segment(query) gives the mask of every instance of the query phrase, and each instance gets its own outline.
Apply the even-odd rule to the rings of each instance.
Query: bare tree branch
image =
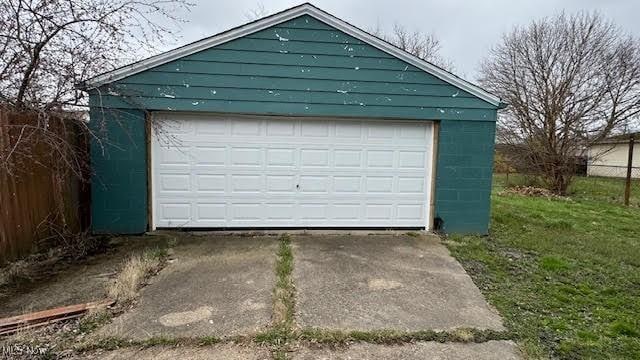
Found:
[[[173,27],[182,21],[178,16],[181,9],[187,9],[191,5],[185,0],[5,0],[0,3],[0,95],[18,108],[50,108],[62,103],[77,102],[84,105],[85,99],[79,95],[73,85],[83,79],[109,70],[154,51],[157,46],[176,39]]]
[[[269,14],[264,5],[262,2],[258,2],[255,7],[245,12],[245,17],[248,21],[252,21],[265,17]]]
[[[419,58],[432,63],[448,71],[454,71],[454,64],[440,55],[441,44],[438,38],[433,33],[425,33],[418,30],[411,31],[399,23],[395,23],[391,33],[385,33],[378,22],[375,27],[369,30],[369,32],[393,45],[414,55]]]

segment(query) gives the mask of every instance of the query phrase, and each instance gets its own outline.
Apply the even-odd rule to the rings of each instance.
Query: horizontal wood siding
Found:
[[[233,112],[280,115],[378,117],[435,120],[486,120],[486,110],[496,111],[494,106],[409,64],[308,16],[303,16],[284,23],[156,67],[105,86],[93,95],[93,104],[109,107],[204,112]]]

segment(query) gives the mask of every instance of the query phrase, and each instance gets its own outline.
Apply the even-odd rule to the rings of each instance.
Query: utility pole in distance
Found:
[[[631,186],[633,163],[634,140],[634,135],[631,135],[629,141],[629,151],[628,156],[627,173],[625,187],[624,203],[627,207],[629,205]]]

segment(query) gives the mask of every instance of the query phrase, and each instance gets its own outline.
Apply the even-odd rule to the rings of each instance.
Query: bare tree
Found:
[[[269,14],[264,5],[262,2],[258,2],[255,7],[245,12],[245,17],[248,21],[252,21],[265,17]]]
[[[603,139],[613,131],[624,128],[640,111],[640,48],[638,40],[624,33],[612,23],[597,13],[582,12],[572,15],[561,14],[520,27],[503,36],[502,42],[492,49],[490,56],[481,65],[481,84],[501,97],[509,105],[499,118],[498,131],[498,141],[509,147],[512,158],[520,159],[520,163],[543,175],[546,187],[559,194],[565,194],[574,174],[577,156],[583,156],[590,145]]]
[[[77,113],[70,114],[66,111],[86,104],[85,94],[74,85],[87,78],[112,69],[143,56],[175,38],[174,27],[180,20],[176,15],[191,5],[184,0],[3,0],[0,4],[0,99],[19,111],[28,111],[37,114],[36,120],[26,123],[5,123],[0,131],[13,134],[9,150],[0,148],[0,170],[7,171],[16,170],[15,159],[20,156],[29,156],[35,138],[46,142],[58,159],[76,175],[82,174],[81,161],[76,157],[71,144],[58,134],[50,131],[52,118],[65,119],[68,127],[78,126],[89,134],[86,119]]]
[[[66,104],[78,104],[83,95],[74,88],[75,83],[101,72],[105,72],[154,50],[156,45],[164,44],[167,40],[175,39],[172,25],[180,21],[177,15],[179,9],[189,7],[185,0],[3,0],[0,4],[0,95],[18,107],[46,109]]]
[[[375,28],[368,30],[374,35],[394,45],[395,46],[412,54],[419,58],[432,63],[448,71],[453,71],[454,67],[452,62],[440,56],[441,44],[438,38],[432,33],[425,33],[418,30],[410,31],[401,24],[395,23],[391,33],[385,33],[381,28],[379,22]]]

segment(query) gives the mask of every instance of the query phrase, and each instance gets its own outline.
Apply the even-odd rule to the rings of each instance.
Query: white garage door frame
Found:
[[[431,230],[433,226],[433,217],[435,181],[435,171],[437,144],[438,122],[429,120],[379,119],[359,118],[336,118],[271,116],[209,113],[169,112],[153,112],[150,119],[157,125],[148,128],[149,138],[148,146],[149,162],[149,210],[150,230],[162,228],[221,229],[337,228],[383,228],[387,229],[400,228],[417,228]],[[401,134],[404,129],[419,126],[426,130],[425,143],[419,145],[424,151],[424,167],[421,172],[424,177],[420,199],[423,217],[419,223],[415,221],[408,223],[398,220],[391,224],[374,225],[370,222],[364,223],[337,222],[325,224],[310,222],[274,222],[258,224],[254,221],[229,223],[228,216],[226,224],[204,225],[178,219],[170,225],[160,219],[158,202],[160,188],[159,169],[167,164],[157,164],[161,157],[168,157],[161,147],[182,148],[184,144],[178,137],[181,130],[177,129],[190,120],[198,124],[220,123],[225,124],[226,137],[218,137],[217,140],[232,139],[229,135],[229,128],[239,124],[259,122],[267,135],[267,127],[271,124],[298,124],[297,135],[302,135],[302,127],[308,127],[307,132],[312,131],[314,125],[326,123],[328,128],[333,125],[332,135],[338,132],[337,127],[342,128],[348,124],[359,124],[360,128],[370,132],[393,128],[395,134]],[[306,143],[303,139],[293,143],[272,142],[269,148],[280,148],[284,145],[297,147],[297,168],[291,170],[297,173],[294,183],[299,183],[307,170],[302,168],[302,156],[300,147],[311,150],[319,145],[315,143]],[[416,143],[412,148],[411,140],[394,138],[394,164],[399,164],[401,160],[398,154],[402,152],[409,153],[411,149],[416,149]],[[323,149],[332,152],[354,145],[340,143],[338,138],[332,138]],[[368,151],[374,152],[389,145],[381,142],[377,144],[363,144],[365,157],[369,157]],[[368,168],[367,160],[361,159],[363,183],[369,180],[364,173],[378,170]],[[230,148],[229,143],[244,139],[240,138],[226,142],[217,141],[213,144],[219,146],[223,144],[229,157]],[[310,203],[322,198],[323,194],[317,194],[306,201]],[[224,180],[229,192],[229,183],[237,184],[236,178]],[[402,180],[399,173],[394,181],[396,192],[399,187],[398,183]],[[193,154],[183,150],[179,153],[193,160]],[[399,210],[395,208],[400,204],[395,204],[394,213],[397,218]],[[191,209],[189,217],[192,221],[195,210]],[[193,173],[192,167],[188,167],[190,178]],[[264,159],[268,156],[266,152],[271,149],[265,149]],[[241,170],[235,169],[240,174],[246,173]],[[349,202],[349,199],[342,199],[341,202]],[[230,174],[220,174],[228,178]],[[195,180],[188,180],[192,185]],[[266,167],[266,159],[265,163],[259,165]],[[226,214],[232,210],[225,209]],[[227,167],[231,160],[227,159]],[[332,184],[336,181],[332,176]],[[167,181],[163,178],[165,187]]]

